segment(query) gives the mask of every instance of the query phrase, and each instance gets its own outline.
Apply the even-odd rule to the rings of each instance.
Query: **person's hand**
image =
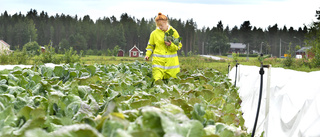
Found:
[[[146,55],[144,59],[148,61],[149,59],[148,55],[147,57]]]
[[[171,41],[167,42],[166,40],[165,43],[168,47],[169,46],[171,45]]]

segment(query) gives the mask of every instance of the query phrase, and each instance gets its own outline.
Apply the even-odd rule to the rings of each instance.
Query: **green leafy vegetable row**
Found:
[[[90,65],[72,64],[60,66],[56,66],[52,68],[44,66],[35,66],[30,69],[24,69],[17,67],[12,70],[0,70],[0,136],[16,136],[39,137],[66,136],[95,137],[99,136],[122,137],[185,137],[192,137],[241,136],[248,136],[243,126],[244,121],[239,109],[241,101],[238,96],[237,89],[232,86],[227,77],[212,69],[198,70],[182,70],[177,79],[172,79],[154,82],[152,78],[151,66],[146,63],[135,62],[130,64],[108,65]]]

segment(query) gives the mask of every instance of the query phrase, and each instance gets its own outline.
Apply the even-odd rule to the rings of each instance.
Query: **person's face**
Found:
[[[162,31],[166,31],[168,28],[167,21],[163,20],[159,20],[158,22],[158,26]]]

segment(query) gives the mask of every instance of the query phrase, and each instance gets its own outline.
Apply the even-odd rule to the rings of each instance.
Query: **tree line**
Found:
[[[58,51],[62,51],[71,47],[75,50],[80,51],[94,50],[95,51],[105,52],[109,49],[113,49],[116,45],[127,53],[135,44],[140,50],[144,51],[149,39],[150,34],[156,27],[154,18],[146,18],[138,19],[125,13],[122,14],[118,20],[115,16],[100,18],[94,21],[87,15],[83,17],[73,16],[62,14],[61,15],[49,16],[47,12],[43,11],[39,13],[34,9],[30,9],[25,16],[20,12],[10,16],[6,11],[0,15],[0,38],[10,44],[12,50],[21,49],[26,43],[35,41],[40,45],[50,45]],[[201,54],[222,54],[227,53],[230,47],[229,43],[243,43],[249,46],[250,51],[254,50],[258,51],[262,50],[263,53],[270,54],[277,57],[280,53],[280,46],[281,44],[281,56],[288,50],[294,50],[295,46],[304,46],[305,35],[309,32],[306,26],[299,27],[297,30],[292,27],[285,26],[281,27],[276,24],[268,26],[266,29],[258,28],[251,25],[250,21],[245,21],[239,26],[235,26],[231,28],[223,25],[222,21],[217,22],[217,26],[198,28],[197,23],[192,19],[184,21],[183,20],[169,17],[169,22],[179,33],[182,38],[182,54],[190,53]]]

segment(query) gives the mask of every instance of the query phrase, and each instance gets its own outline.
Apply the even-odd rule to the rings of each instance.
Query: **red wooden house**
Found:
[[[41,48],[41,52],[44,53],[45,51],[45,47],[42,46]]]
[[[296,55],[302,55],[300,56],[305,57],[306,56],[308,58],[312,58],[313,57],[313,53],[309,51],[311,48],[312,47],[302,47],[302,48],[296,51]]]
[[[117,56],[122,57],[124,56],[124,51],[121,49],[119,49],[118,54]]]
[[[134,47],[129,50],[129,57],[139,57],[144,56],[142,54],[144,53],[142,52],[134,45]]]

